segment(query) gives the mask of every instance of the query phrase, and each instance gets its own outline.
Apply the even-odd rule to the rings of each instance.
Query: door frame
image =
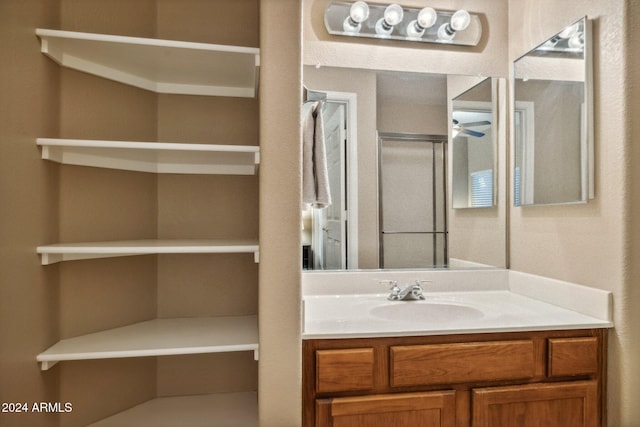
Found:
[[[345,104],[346,116],[346,130],[345,134],[346,156],[346,187],[344,204],[346,211],[347,263],[346,268],[350,270],[358,268],[358,187],[358,165],[357,160],[358,156],[357,121],[357,94],[350,92],[326,91],[326,101]]]

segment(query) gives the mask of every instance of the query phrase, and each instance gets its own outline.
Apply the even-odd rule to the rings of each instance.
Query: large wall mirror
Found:
[[[474,209],[452,210],[450,141],[454,130],[451,113],[453,98],[461,96],[475,102],[475,108],[467,108],[479,114],[484,109],[482,120],[473,118],[474,122],[493,122],[490,110],[493,80],[474,77],[347,68],[304,66],[304,83],[309,92],[324,100],[322,109],[329,171],[335,177],[330,180],[333,203],[329,208],[303,211],[303,268],[315,270],[350,270],[412,268],[506,267],[506,221],[493,202],[489,209]],[[486,124],[478,125],[460,116],[460,123],[471,123],[469,130],[489,134],[493,131]],[[483,159],[473,159],[472,150],[466,154],[468,163],[482,165],[482,170],[491,169]],[[493,152],[494,146],[476,153]],[[477,92],[466,92],[480,83]],[[493,165],[497,160],[492,157],[487,163]],[[488,98],[470,99],[488,94]]]
[[[515,206],[573,203],[583,203],[593,197],[593,131],[591,81],[591,45],[590,22],[585,18],[570,25],[514,62],[514,76],[513,89],[515,101],[513,114],[515,151],[513,176],[515,189],[513,197]]]

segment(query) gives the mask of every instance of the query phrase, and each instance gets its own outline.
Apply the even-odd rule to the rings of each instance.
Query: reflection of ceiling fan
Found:
[[[468,135],[475,137],[481,137],[485,136],[485,133],[473,130],[468,128],[475,127],[491,125],[491,122],[487,121],[482,121],[463,123],[459,123],[459,121],[453,118],[453,138],[460,134]]]

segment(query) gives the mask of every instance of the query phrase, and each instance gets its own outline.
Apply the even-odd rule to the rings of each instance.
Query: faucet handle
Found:
[[[398,281],[396,280],[379,280],[380,285],[381,284],[386,285],[389,287],[390,293],[387,299],[394,301],[398,300],[401,298],[399,296],[402,290],[401,289],[398,285]]]
[[[382,285],[386,285],[387,286],[392,290],[398,287],[398,281],[394,280],[379,280],[378,283]]]

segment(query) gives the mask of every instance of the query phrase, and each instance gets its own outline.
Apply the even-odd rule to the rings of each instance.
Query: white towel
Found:
[[[302,148],[303,182],[302,209],[306,209],[310,206],[316,208],[325,208],[331,204],[324,135],[322,111],[322,102],[313,101],[304,103],[302,107]]]

